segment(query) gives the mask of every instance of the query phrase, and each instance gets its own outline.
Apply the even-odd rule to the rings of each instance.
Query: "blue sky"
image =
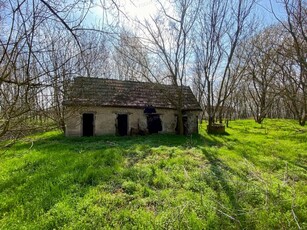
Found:
[[[273,14],[272,13],[272,9],[276,15],[280,18],[285,16],[282,5],[280,4],[280,0],[257,0],[256,9],[256,13],[261,23],[265,26],[273,24],[277,22]],[[142,18],[147,16],[154,11],[153,6],[153,0],[126,0],[121,2],[121,6],[124,12],[133,17],[137,16]],[[91,11],[92,13],[88,20],[94,22],[98,20],[102,14],[103,9],[100,7],[96,7]]]
[[[268,25],[273,24],[277,22],[273,14],[271,13],[272,11],[273,10],[276,15],[280,18],[284,18],[285,16],[285,12],[284,12],[282,4],[278,3],[278,1],[274,0],[259,0],[256,8],[256,12],[258,16],[264,24],[264,25]]]

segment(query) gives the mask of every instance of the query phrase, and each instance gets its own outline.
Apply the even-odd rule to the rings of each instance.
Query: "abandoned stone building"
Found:
[[[177,111],[173,101],[176,101],[176,87],[169,85],[164,85],[145,82],[125,81],[98,78],[76,77],[72,83],[63,103],[65,110],[66,136],[93,136],[109,134],[125,136],[124,135],[155,133],[174,133],[178,130],[177,123]],[[189,87],[183,86],[183,112],[184,134],[198,133],[198,114],[201,109],[199,104]]]

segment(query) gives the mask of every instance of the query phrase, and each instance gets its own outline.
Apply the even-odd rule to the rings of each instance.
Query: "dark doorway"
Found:
[[[148,114],[147,117],[147,125],[148,131],[150,134],[155,133],[159,133],[157,132],[162,131],[162,124],[159,114]]]
[[[126,114],[118,114],[117,118],[118,126],[118,134],[121,136],[126,136],[128,132],[128,115]]]
[[[83,136],[93,136],[94,134],[94,114],[90,113],[84,113],[83,116]]]

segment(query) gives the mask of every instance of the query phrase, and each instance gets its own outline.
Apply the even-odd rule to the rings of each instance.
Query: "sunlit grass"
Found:
[[[0,152],[0,229],[123,229],[239,229],[288,229],[307,228],[307,128],[298,126],[294,120],[265,120],[264,124],[260,125],[250,120],[231,121],[227,131],[229,135],[207,135],[204,123],[199,136],[183,137],[175,135],[160,135],[129,137],[120,137],[108,136],[88,138],[65,138],[61,132],[53,131],[26,137],[9,148],[2,148]]]

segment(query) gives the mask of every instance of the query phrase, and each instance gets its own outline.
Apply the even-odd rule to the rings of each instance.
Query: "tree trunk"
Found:
[[[65,135],[65,122],[63,118],[61,118],[58,125],[59,127],[63,132]]]
[[[220,113],[219,118],[219,123],[222,124],[223,122],[223,117]]]
[[[301,126],[305,126],[307,118],[307,115],[305,115],[299,118],[299,123]]]
[[[215,119],[213,115],[212,114],[211,99],[211,93],[210,89],[211,91],[210,81],[208,80],[207,84],[208,92],[207,105],[208,121],[208,126],[209,128],[207,130],[208,133],[210,129],[210,126],[211,128],[214,122],[214,118]]]
[[[180,135],[184,135],[183,119],[183,117],[182,110],[180,109],[176,110],[178,111],[178,118],[177,120],[178,124],[177,122],[178,128],[178,134]]]
[[[258,124],[262,124],[263,119],[260,115],[258,116],[257,114],[257,118],[255,120]]]
[[[214,116],[210,115],[209,116],[208,121],[207,132],[210,133],[211,131],[211,129],[214,123],[214,118],[215,120]]]

